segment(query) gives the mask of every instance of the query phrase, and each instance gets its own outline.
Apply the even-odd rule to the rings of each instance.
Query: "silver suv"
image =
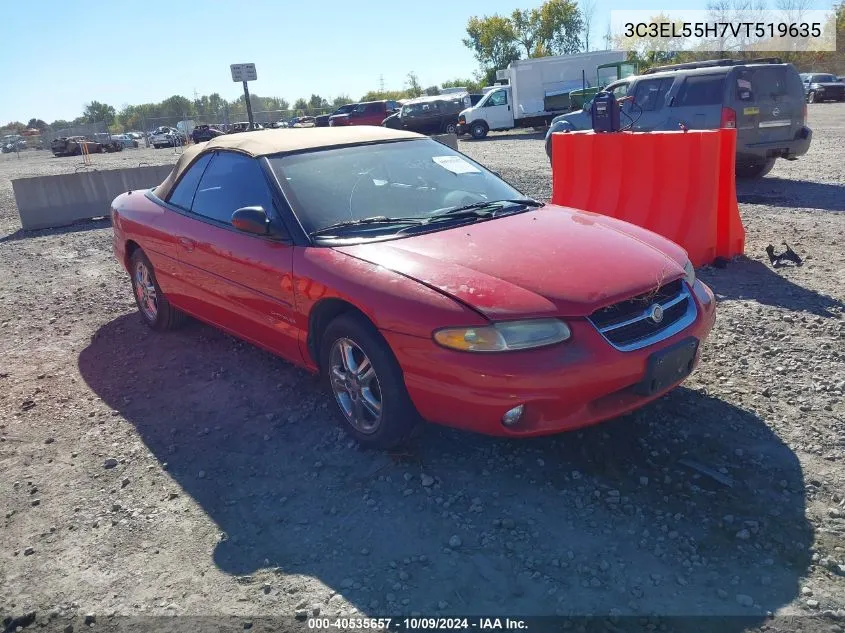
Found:
[[[736,175],[741,178],[760,178],[771,170],[777,158],[792,160],[807,153],[812,137],[812,131],[806,124],[806,109],[803,83],[794,67],[772,58],[749,63],[733,60],[714,60],[654,68],[641,75],[631,76],[613,83],[604,88],[618,98],[631,97],[622,104],[621,119],[623,128],[642,132],[660,130],[737,128]],[[590,109],[591,103],[586,103],[583,110],[560,115],[553,120],[546,136],[546,152],[551,160],[551,134],[568,130],[588,130],[592,128]]]

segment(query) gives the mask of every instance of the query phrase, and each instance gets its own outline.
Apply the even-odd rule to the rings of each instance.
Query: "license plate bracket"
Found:
[[[644,378],[634,386],[635,393],[645,396],[649,396],[666,389],[687,377],[692,371],[700,340],[694,337],[689,337],[655,353],[649,356]]]

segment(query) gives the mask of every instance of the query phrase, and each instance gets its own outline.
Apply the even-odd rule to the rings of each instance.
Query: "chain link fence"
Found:
[[[214,112],[201,112],[189,115],[157,117],[143,117],[141,121],[142,130],[136,131],[149,133],[162,126],[180,129],[184,127],[184,122],[188,122],[188,127],[204,124],[212,126],[224,131],[229,131],[234,124],[248,121],[248,114],[245,107],[230,106]],[[277,110],[253,110],[253,120],[264,127],[269,127],[278,122],[286,122],[295,117],[308,116],[318,116],[324,114],[331,114],[336,108],[316,108]]]
[[[10,154],[30,150],[50,150],[52,141],[57,138],[78,136],[85,137],[91,140],[104,140],[109,133],[108,125],[104,122],[89,123],[65,128],[54,128],[49,126],[41,130],[31,129],[19,131],[8,129],[0,129],[0,151],[4,154]]]
[[[111,125],[112,135],[117,128],[122,133],[132,132],[141,134],[141,138],[137,139],[140,146],[149,146],[149,135],[159,127],[168,127],[178,129],[186,135],[190,144],[190,133],[194,126],[204,124],[209,125],[226,132],[230,131],[234,124],[248,121],[247,109],[243,102],[235,102],[213,109],[194,106],[195,112],[168,116],[148,117],[141,116],[131,126]],[[109,125],[102,121],[61,128],[46,127],[38,133],[34,130],[26,130],[0,129],[0,150],[4,154],[13,154],[28,150],[50,150],[52,141],[58,138],[79,136],[92,140],[103,141],[110,132]],[[253,109],[254,121],[264,127],[270,127],[280,122],[287,122],[296,117],[330,114],[335,111],[335,107],[319,108],[306,107],[298,109],[272,110]]]

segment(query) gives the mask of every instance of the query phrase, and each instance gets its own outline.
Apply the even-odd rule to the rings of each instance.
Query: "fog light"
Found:
[[[524,405],[520,404],[505,413],[502,418],[502,423],[506,426],[512,426],[518,423],[523,415],[524,409]]]

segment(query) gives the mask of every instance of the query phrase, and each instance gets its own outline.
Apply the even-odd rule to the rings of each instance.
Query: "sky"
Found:
[[[515,8],[539,7],[543,0],[435,0],[425,3],[320,0],[294,3],[289,0],[251,0],[241,3],[216,0],[119,0],[40,0],[34,3],[12,0],[4,2],[3,23],[18,28],[4,28],[0,44],[0,124],[10,121],[72,119],[81,114],[85,103],[95,100],[107,103],[119,110],[124,105],[160,101],[175,94],[189,97],[217,92],[230,101],[242,94],[242,86],[231,81],[230,64],[255,62],[259,80],[250,83],[250,91],[261,96],[282,97],[291,102],[315,93],[329,99],[342,94],[358,100],[366,91],[378,89],[382,77],[385,89],[403,89],[408,73],[414,71],[423,87],[451,79],[470,77],[479,66],[471,50],[462,44],[468,18],[475,15],[508,14]],[[612,9],[649,8],[626,0],[593,0],[595,7],[591,40],[601,43]],[[705,9],[706,0],[673,0],[669,9]],[[829,0],[811,0],[812,8],[830,8]]]

